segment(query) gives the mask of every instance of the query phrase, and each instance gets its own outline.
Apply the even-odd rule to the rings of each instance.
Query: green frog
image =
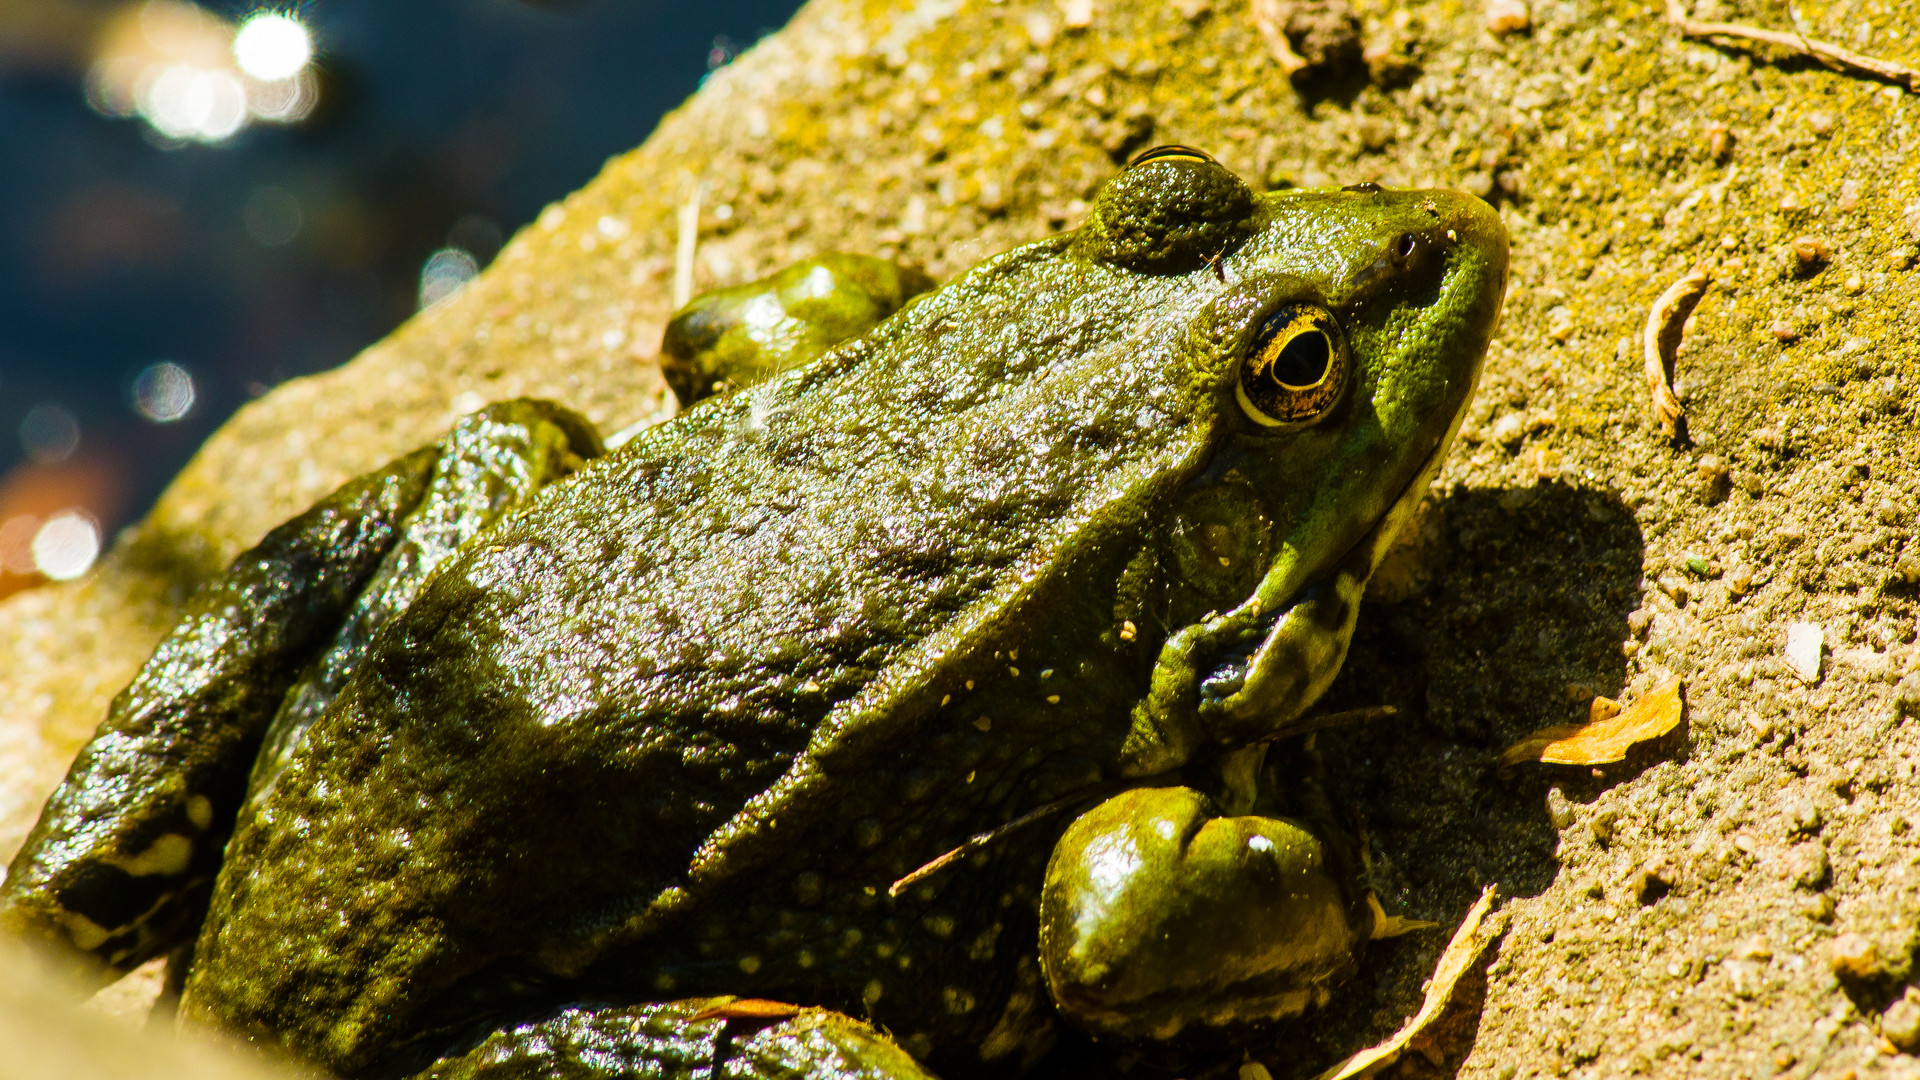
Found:
[[[211,1023],[342,1076],[1011,1076],[1036,1062],[1064,1023],[1107,1040],[1162,1040],[1261,1023],[1325,1003],[1382,919],[1311,768],[1307,712],[1341,667],[1367,578],[1434,475],[1472,395],[1505,288],[1508,239],[1496,214],[1471,195],[1362,186],[1259,194],[1201,152],[1170,147],[1144,156],[1105,185],[1082,227],[994,256],[942,285],[844,256],[696,303],[668,331],[667,353],[684,391],[723,390],[607,453],[591,424],[550,402],[502,402],[464,418],[444,440],[351,483],[269,535],[199,593],[78,758],[7,875],[0,920],[109,976],[169,954],[184,1022]]]

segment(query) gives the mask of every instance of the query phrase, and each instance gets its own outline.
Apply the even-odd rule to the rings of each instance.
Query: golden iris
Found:
[[[1331,313],[1315,305],[1285,305],[1268,316],[1249,346],[1236,390],[1237,401],[1249,417],[1265,427],[1286,427],[1304,425],[1320,418],[1335,405],[1346,382],[1347,360],[1345,340]]]

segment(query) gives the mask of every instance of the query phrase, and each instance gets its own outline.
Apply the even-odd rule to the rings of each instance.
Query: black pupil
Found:
[[[1271,367],[1271,377],[1287,388],[1304,388],[1314,386],[1324,379],[1331,361],[1329,340],[1323,332],[1315,330],[1298,333],[1284,345]]]
[[[1399,257],[1403,259],[1408,257],[1413,253],[1416,241],[1411,233],[1401,235],[1396,242],[1396,250]]]

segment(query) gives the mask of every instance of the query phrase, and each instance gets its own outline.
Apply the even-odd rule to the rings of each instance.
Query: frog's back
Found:
[[[1065,279],[1029,271],[1059,251],[1044,242],[994,261],[811,368],[705,407],[643,436],[479,539],[390,631],[232,843],[189,993],[191,1004],[239,1028],[275,1032],[298,1052],[339,1066],[359,1066],[417,1023],[417,1006],[483,971],[523,970],[531,980],[574,977],[612,944],[637,941],[750,877],[741,868],[793,855],[785,838],[855,829],[821,801],[786,797],[821,773],[910,760],[920,718],[994,658],[969,651],[1019,625],[1036,626],[1065,544],[1123,560],[1152,493],[1179,482],[1209,436],[1166,388],[1178,319],[1146,320],[1176,289],[1093,267]],[[999,822],[1032,794],[1003,786],[943,820],[934,845]],[[1072,739],[1118,745],[1124,709],[1106,731],[1076,731]],[[1100,363],[1054,362],[1106,350]],[[999,761],[1020,760],[1023,747],[1002,746]]]

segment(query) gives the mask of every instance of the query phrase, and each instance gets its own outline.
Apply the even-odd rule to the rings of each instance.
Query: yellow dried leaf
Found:
[[[1478,931],[1490,909],[1495,895],[1495,885],[1488,885],[1464,919],[1440,957],[1420,1009],[1397,1033],[1384,1042],[1354,1055],[1320,1075],[1316,1080],[1355,1080],[1373,1075],[1396,1060],[1409,1043],[1438,1021],[1452,1002],[1458,984],[1482,953],[1488,942],[1479,938]]]
[[[1622,761],[1631,746],[1664,736],[1678,724],[1683,713],[1682,680],[1678,675],[1650,691],[1625,710],[1608,698],[1596,697],[1591,706],[1589,720],[1586,724],[1553,726],[1536,731],[1509,747],[1498,759],[1502,769],[1525,762],[1592,766]]]
[[[766,999],[734,998],[712,1004],[702,1009],[693,1016],[690,1022],[697,1022],[709,1019],[776,1021],[793,1017],[804,1011],[800,1006]]]

